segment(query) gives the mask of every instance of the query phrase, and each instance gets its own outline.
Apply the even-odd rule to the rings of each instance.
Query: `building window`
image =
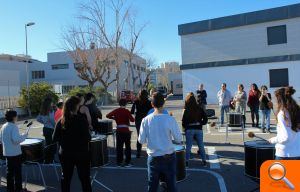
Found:
[[[70,90],[71,90],[76,87],[73,85],[63,85],[62,88],[62,94],[68,94]]]
[[[55,64],[53,65],[52,66],[52,70],[66,69],[70,68],[69,67],[69,64]]]
[[[268,45],[285,44],[287,43],[287,36],[286,29],[286,25],[279,25],[281,26],[277,26],[269,27],[267,28],[268,44]]]
[[[282,69],[270,69],[269,72],[270,82],[270,86],[271,88],[280,87],[289,86],[289,79],[288,72],[288,68],[284,68]]]
[[[32,71],[32,79],[41,79],[45,78],[45,72],[43,71]]]

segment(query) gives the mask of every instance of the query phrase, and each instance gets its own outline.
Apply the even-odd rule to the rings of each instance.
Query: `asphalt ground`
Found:
[[[189,166],[186,179],[177,183],[179,192],[197,192],[201,191],[206,192],[248,192],[257,187],[259,185],[244,174],[244,147],[241,129],[236,129],[229,130],[228,142],[225,142],[225,126],[218,129],[215,127],[208,127],[204,126],[204,139],[207,158],[209,163],[206,167],[201,166],[201,162],[200,158],[197,154],[197,147],[195,144],[192,149],[193,154]],[[147,191],[147,156],[144,145],[143,150],[142,157],[138,159],[135,158],[136,142],[136,133],[134,125],[130,129],[133,131],[131,140],[132,154],[132,162],[134,166],[130,168],[116,168],[116,162],[115,153],[112,136],[108,136],[109,164],[101,168],[97,169],[97,174],[96,179],[112,190],[118,192],[138,192]],[[27,170],[28,178],[27,190],[31,191],[42,191],[44,190],[37,166],[24,166],[23,171]],[[54,167],[42,166],[42,168],[47,187],[47,191],[60,191],[60,183],[55,176]],[[166,102],[165,108],[170,112],[172,112],[181,128],[181,119],[182,115],[183,101],[179,100],[171,100]],[[273,133],[261,133],[261,130],[257,128],[252,128],[250,124],[246,124],[245,136],[245,140],[252,140],[247,136],[247,132],[252,131],[258,135],[266,139],[275,135],[275,119],[272,113],[271,120]],[[43,138],[42,133],[41,125],[35,122],[31,131],[29,137],[38,138]],[[80,183],[75,170],[72,185],[72,192],[81,191]],[[2,175],[0,191],[5,191],[5,170],[3,166],[0,173]],[[106,106],[101,108],[104,117],[109,112],[118,106]],[[102,186],[94,182],[93,187],[93,191],[109,191]],[[207,106],[216,110],[216,116],[219,116],[218,106]],[[247,113],[247,122],[250,121],[249,113]],[[55,168],[60,173],[59,165]],[[96,171],[92,169],[92,175]],[[128,108],[132,107],[128,104]]]

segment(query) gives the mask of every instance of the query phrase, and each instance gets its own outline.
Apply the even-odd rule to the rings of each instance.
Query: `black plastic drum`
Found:
[[[43,139],[31,138],[27,138],[25,141],[20,144],[21,146],[22,153],[23,157],[23,161],[39,162],[43,160],[43,153],[44,145],[44,141]],[[0,159],[5,160],[5,156],[4,158],[3,153],[2,143],[0,143]]]
[[[176,152],[176,179],[178,183],[186,178],[186,172],[185,155],[185,148],[181,145],[174,145]],[[160,179],[163,183],[165,180],[163,174]]]
[[[274,160],[275,158],[275,146],[274,144],[270,144],[266,141],[259,140],[256,140],[252,141],[248,141],[244,143],[245,153],[245,175],[250,177],[254,179],[259,179],[260,177],[260,168],[263,163],[264,162],[268,160]]]
[[[240,113],[229,113],[228,115],[229,119],[228,117],[229,122],[228,125],[230,127],[241,127],[242,125],[242,114]]]
[[[98,122],[98,126],[99,126],[96,131],[98,133],[106,135],[109,135],[113,133],[113,121],[111,120],[101,120]]]
[[[39,162],[43,160],[44,141],[43,139],[33,138],[27,138],[25,141],[20,144],[21,146],[23,157],[24,161]]]
[[[185,179],[186,177],[186,166],[185,161],[186,163],[185,156],[185,148],[181,145],[175,145],[176,155],[176,161],[177,167],[176,171],[177,175],[176,174],[177,178],[177,181],[181,181]]]
[[[104,165],[108,164],[108,156],[107,141],[107,137],[104,135],[98,135],[94,137],[93,137],[91,141],[90,142],[91,161],[91,167],[100,167]]]

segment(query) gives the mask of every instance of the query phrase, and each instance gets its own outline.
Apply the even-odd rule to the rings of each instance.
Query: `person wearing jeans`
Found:
[[[266,129],[269,133],[270,131],[270,122],[271,106],[270,108],[269,104],[271,101],[272,100],[271,95],[268,91],[267,86],[263,85],[262,87],[261,85],[261,95],[259,99],[260,104],[259,105],[261,117],[261,126],[262,132],[266,133]]]
[[[229,111],[229,107],[230,101],[232,97],[230,91],[228,91],[226,87],[226,83],[223,83],[221,86],[221,88],[218,93],[217,96],[220,109],[220,115],[221,113],[220,121],[221,125],[224,124],[224,116],[226,112],[226,115]]]
[[[265,110],[260,110],[261,122],[261,127],[263,130],[263,132],[266,132],[266,128],[269,132],[270,130],[270,120],[271,110],[269,109],[263,109]]]
[[[203,139],[203,133],[202,126],[206,124],[208,120],[205,111],[198,105],[197,104],[195,96],[191,93],[190,93],[186,96],[184,110],[182,120],[182,127],[184,128],[186,137],[186,165],[188,166],[189,161],[194,137],[195,137],[197,142],[198,148],[202,161],[202,165],[205,166],[206,164],[206,158]]]
[[[186,130],[186,162],[188,162],[190,158],[191,150],[193,143],[193,139],[195,136],[199,151],[202,161],[202,165],[205,166],[206,164],[206,157],[204,145],[203,136],[203,130],[198,130],[192,129],[192,126],[187,129],[189,130]],[[188,163],[187,164],[188,166]]]
[[[163,178],[164,182],[168,183],[167,184],[167,190],[171,192],[172,192],[176,191],[176,185],[173,183],[176,183],[176,177],[173,176],[176,175],[176,157],[175,153],[172,154],[163,156],[155,157],[149,156],[147,161],[148,173],[149,183],[150,183],[148,191],[152,192],[157,191],[157,187],[161,178],[161,176],[159,173],[159,171],[164,173]]]
[[[53,163],[55,154],[57,150],[57,146],[56,143],[53,142],[52,137],[54,130],[55,125],[54,112],[52,109],[52,99],[50,98],[46,98],[43,102],[41,107],[39,115],[37,117],[37,121],[42,124],[43,124],[43,135],[45,138],[45,161],[44,163],[46,164]]]
[[[168,191],[173,192],[177,192],[176,183],[176,165],[175,148],[172,139],[173,138],[175,143],[181,143],[182,139],[182,136],[176,121],[173,117],[167,114],[163,114],[163,106],[165,101],[163,95],[158,92],[153,94],[152,101],[152,106],[154,107],[155,111],[151,114],[145,117],[142,121],[140,130],[140,134],[138,140],[142,144],[147,144],[147,149],[148,159],[147,163],[148,171],[148,192],[156,192],[158,189],[159,182],[161,175],[164,175],[167,188]]]

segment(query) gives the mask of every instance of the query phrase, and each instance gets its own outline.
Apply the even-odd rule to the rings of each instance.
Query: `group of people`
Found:
[[[297,91],[292,87],[285,87],[277,89],[274,93],[277,105],[277,109],[274,112],[272,98],[266,85],[261,86],[259,90],[257,85],[253,83],[249,92],[247,102],[247,95],[242,84],[238,84],[238,90],[232,99],[231,92],[227,90],[225,82],[223,83],[220,90],[217,95],[221,113],[221,123],[224,124],[224,113],[229,111],[230,105],[234,107],[236,112],[242,113],[245,122],[246,105],[250,108],[251,113],[252,125],[254,127],[259,127],[259,110],[261,115],[261,127],[263,132],[270,131],[270,115],[272,110],[276,117],[277,124],[276,128],[277,132],[276,136],[269,139],[269,143],[275,144],[276,153],[275,154],[277,160],[300,160],[300,108],[299,106],[292,96]],[[203,94],[203,85],[200,85],[199,92],[197,90],[199,101],[203,101],[203,95],[206,97],[206,92]]]
[[[243,84],[238,84],[237,90],[233,96],[227,88],[226,83],[222,83],[221,88],[217,94],[218,103],[220,108],[220,121],[221,125],[224,124],[224,116],[228,113],[230,109],[233,109],[234,111],[242,114],[242,119],[245,126],[246,124],[246,112],[247,106],[250,108],[252,124],[252,127],[260,127],[264,133],[266,132],[270,132],[270,121],[271,111],[273,110],[273,106],[271,94],[268,92],[268,88],[266,85],[262,85],[259,89],[255,83],[251,84],[250,89],[248,95],[246,92]],[[207,101],[206,102],[207,94],[204,88],[203,84],[200,84],[199,89],[196,91],[197,95],[197,100],[204,110],[206,109]]]
[[[162,174],[169,191],[176,191],[176,157],[175,144],[182,145],[182,134],[174,117],[164,108],[165,98],[161,93],[152,91],[149,96],[147,90],[141,90],[130,111],[126,107],[126,100],[120,98],[119,103],[120,107],[107,114],[107,118],[115,120],[117,125],[116,130],[117,143],[116,147],[117,155],[116,160],[117,166],[131,167],[131,139],[130,122],[135,122],[136,129],[138,137],[136,145],[137,150],[136,157],[141,158],[142,144],[147,144],[148,187],[148,191],[157,191]],[[61,189],[64,192],[70,191],[70,185],[75,165],[82,185],[82,191],[92,191],[90,179],[90,156],[89,145],[91,138],[91,130],[98,130],[98,120],[102,118],[101,112],[95,104],[95,96],[89,93],[85,95],[80,94],[69,98],[64,102],[59,102],[54,109],[52,100],[47,98],[43,102],[37,120],[43,124],[43,134],[45,138],[45,163],[54,163],[57,143],[59,147],[59,159],[62,168]],[[300,109],[293,97],[295,90],[291,87],[285,87],[275,91],[277,103],[277,136],[269,139],[270,143],[276,144],[276,159],[300,159]],[[182,120],[182,125],[186,138],[186,165],[189,166],[189,162],[193,140],[196,140],[199,149],[198,153],[202,160],[202,165],[206,166],[206,158],[204,146],[202,126],[207,123],[206,106],[206,100],[207,94],[202,84],[196,95],[191,92],[186,95]],[[27,134],[20,134],[17,125],[17,113],[13,111],[7,111],[5,117],[7,122],[1,127],[0,140],[3,146],[3,154],[7,160],[7,187],[9,191],[22,191],[22,172],[21,167],[22,159],[20,143],[26,139]],[[246,104],[250,107],[252,117],[256,116],[256,125],[253,119],[253,125],[258,126],[258,109],[267,116],[266,110],[271,110],[271,96],[267,91],[267,86],[262,86],[260,91],[254,83],[247,98],[243,85],[239,84],[238,89],[231,102],[231,93],[227,90],[224,82],[218,96],[221,112],[225,113],[229,108],[229,104],[234,104],[236,110],[245,113]],[[125,161],[123,160],[124,146],[125,144]],[[225,119],[221,117],[221,121]]]

